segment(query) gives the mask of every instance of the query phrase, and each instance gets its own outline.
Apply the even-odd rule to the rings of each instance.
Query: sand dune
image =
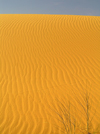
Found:
[[[12,15],[11,14],[5,15],[0,14],[0,19],[0,84],[0,133],[3,134],[61,134],[65,131],[65,127],[63,123],[59,117],[58,113],[63,116],[63,114],[65,111],[64,107],[67,109],[66,112],[70,112],[70,120],[73,122],[73,117],[76,122],[76,126],[75,130],[76,134],[81,134],[86,132],[87,121],[85,100],[88,93],[89,95],[89,111],[90,131],[92,132],[96,131],[100,134],[100,67],[100,17],[88,16],[59,15],[24,15],[20,14]],[[67,126],[69,122],[69,118],[66,122]],[[74,131],[73,124],[72,125],[72,131]],[[69,103],[70,105],[70,111],[69,110]]]

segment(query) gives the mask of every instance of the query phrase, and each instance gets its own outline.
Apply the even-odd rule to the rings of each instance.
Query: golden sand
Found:
[[[75,131],[75,134],[85,134],[88,132],[99,132],[95,134],[100,134],[100,17],[90,16],[57,15],[25,15],[20,14],[12,15],[11,14],[5,15],[0,14],[0,19],[0,134],[60,134],[67,133],[73,134]]]

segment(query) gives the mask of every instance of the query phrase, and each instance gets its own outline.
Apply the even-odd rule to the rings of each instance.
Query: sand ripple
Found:
[[[95,116],[92,121],[92,125],[94,129],[100,124],[100,61],[100,17],[84,16],[57,15],[4,15],[0,14],[0,58],[0,100],[0,133],[5,134],[62,134],[61,126],[64,130],[63,124],[56,119],[60,119],[53,110],[57,110],[61,113],[61,108],[59,110],[60,102],[64,104],[68,109],[67,104],[70,100],[72,107],[72,114],[75,107],[76,107],[76,112],[75,117],[83,126],[87,123],[84,115],[84,111],[82,107],[78,101],[80,101],[82,105],[85,105],[84,100],[84,95],[86,91],[90,92],[90,97],[91,107],[90,118],[92,118],[96,108]]]

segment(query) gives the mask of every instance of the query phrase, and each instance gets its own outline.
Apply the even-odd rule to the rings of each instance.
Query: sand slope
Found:
[[[100,123],[100,17],[89,16],[55,15],[2,15],[1,13],[0,18],[0,133],[3,134],[62,134],[65,129],[63,123],[59,121],[60,119],[55,110],[60,114],[62,114],[61,107],[63,108],[62,103],[69,110],[69,102],[71,106],[71,114],[75,119],[77,123],[77,127],[76,132],[81,134],[81,128],[86,129],[85,101],[84,100],[86,93],[90,93],[90,97],[89,99],[91,106],[90,112],[90,116],[92,131],[96,130]],[[84,107],[83,109],[82,104]]]

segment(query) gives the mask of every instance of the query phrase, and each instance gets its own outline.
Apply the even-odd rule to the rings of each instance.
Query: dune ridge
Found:
[[[99,124],[100,126],[100,17],[90,16],[59,15],[39,15],[11,14],[5,15],[1,14],[0,17],[0,83],[0,133],[5,134],[62,134],[60,127],[64,128],[63,124],[56,119],[60,119],[53,110],[57,110],[61,112],[59,108],[59,103],[57,99],[66,106],[69,99],[72,106],[72,115],[74,107],[76,107],[76,113],[75,118],[82,126],[85,129],[86,120],[84,116],[84,110],[76,100],[79,99],[82,104],[84,104],[83,98],[85,91],[90,92],[91,110],[90,114],[90,118],[93,118],[92,123],[92,127],[94,131]],[[76,132],[81,134],[80,127],[78,127]],[[94,117],[93,115],[96,108],[96,112]]]

